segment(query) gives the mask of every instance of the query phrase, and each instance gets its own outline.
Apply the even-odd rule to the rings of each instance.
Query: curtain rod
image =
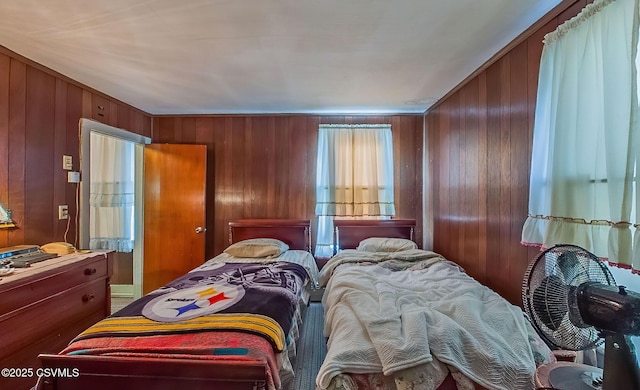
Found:
[[[613,0],[597,0],[587,5],[575,16],[561,24],[553,31],[544,36],[543,43],[548,44],[556,41],[570,30],[575,28],[584,21],[600,11],[605,7],[615,1]]]

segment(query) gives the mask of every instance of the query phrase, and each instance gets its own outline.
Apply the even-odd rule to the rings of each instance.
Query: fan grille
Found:
[[[543,338],[552,346],[563,349],[576,350],[583,350],[592,348],[602,343],[598,330],[584,323],[580,315],[576,300],[576,289],[585,282],[597,282],[607,285],[615,285],[614,278],[604,263],[593,254],[580,247],[572,245],[557,245],[541,253],[528,267],[523,282],[523,305],[533,324]]]

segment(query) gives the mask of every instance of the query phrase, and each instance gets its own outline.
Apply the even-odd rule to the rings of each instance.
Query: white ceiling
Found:
[[[421,113],[561,1],[559,0],[184,0],[0,0],[0,44],[5,47],[95,89],[152,114],[283,113]]]

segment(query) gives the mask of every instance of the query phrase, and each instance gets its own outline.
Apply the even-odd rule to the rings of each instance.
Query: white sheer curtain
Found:
[[[103,135],[95,132],[91,132],[91,143],[90,170],[91,174],[90,191],[90,249],[111,249],[120,252],[132,252],[134,244],[133,218],[134,208],[134,143]]]
[[[538,245],[547,248],[559,243],[571,243],[581,246],[612,263],[628,268],[640,269],[640,234],[638,230],[638,198],[635,191],[638,142],[638,95],[636,66],[638,26],[638,0],[604,0],[591,3],[577,16],[546,36],[541,62],[534,130],[529,201],[529,215],[523,227],[522,240],[524,244]]]
[[[390,125],[320,125],[318,143],[316,191],[316,214],[318,218],[318,233],[316,251],[317,257],[330,257],[333,253],[333,218],[337,216],[342,217],[386,217],[395,215],[394,196],[392,132]]]

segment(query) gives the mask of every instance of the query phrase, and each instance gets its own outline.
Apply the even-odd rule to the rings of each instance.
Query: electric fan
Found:
[[[640,293],[629,291],[623,286],[617,286],[611,273],[603,262],[593,254],[580,247],[572,245],[557,245],[544,251],[528,266],[523,283],[523,306],[533,325],[543,339],[553,348],[577,351],[589,349],[605,343],[604,367],[600,376],[587,384],[572,384],[571,389],[640,390],[640,372],[628,335],[640,335]],[[569,372],[582,365],[558,368],[559,372],[555,373],[555,382],[566,384],[569,377],[584,377],[592,374]],[[549,378],[555,388],[553,371]]]

